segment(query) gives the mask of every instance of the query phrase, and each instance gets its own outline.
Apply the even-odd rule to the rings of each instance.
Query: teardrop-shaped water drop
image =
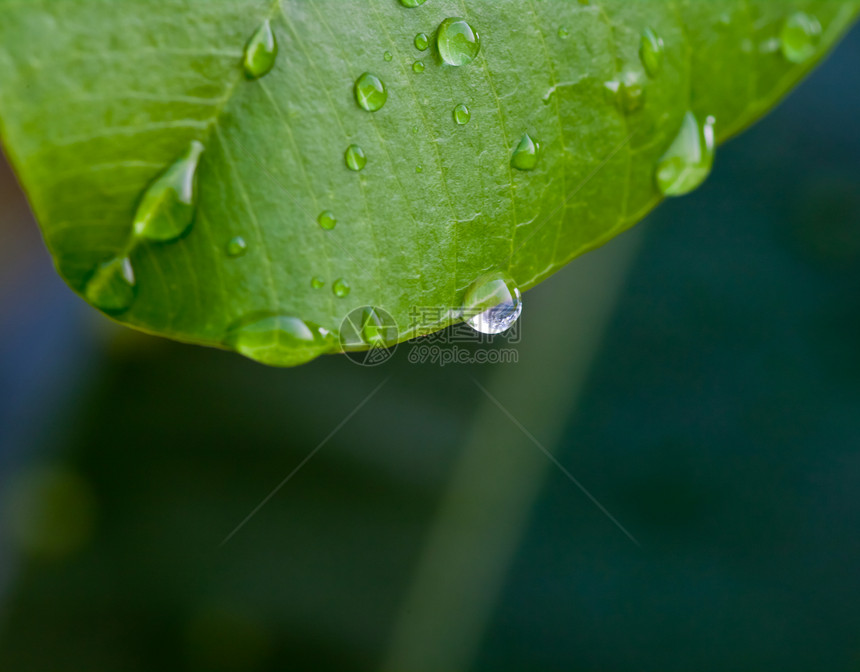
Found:
[[[410,8],[414,8],[419,6],[423,4],[427,0],[400,0],[400,4],[405,7]]]
[[[821,36],[822,29],[818,19],[803,12],[796,12],[787,18],[783,26],[780,37],[780,44],[782,52],[786,59],[793,63],[803,63],[814,57],[818,49]]]
[[[655,31],[650,28],[646,28],[642,34],[639,54],[641,61],[646,72],[652,78],[657,76],[660,72],[662,68],[664,53],[664,43],[662,39]]]
[[[413,63],[412,68],[413,72],[417,74],[423,73],[425,69],[425,65],[422,61],[418,60]]]
[[[334,229],[337,223],[336,217],[332,211],[326,210],[319,214],[317,221],[320,227],[326,230],[330,230]]]
[[[480,50],[480,38],[476,30],[464,19],[451,17],[444,20],[438,28],[436,37],[438,52],[443,61],[449,65],[456,66],[463,66],[473,61],[477,56]]]
[[[453,117],[455,121],[459,125],[463,125],[468,124],[471,118],[471,112],[468,107],[464,104],[458,104],[453,111]]]
[[[715,150],[714,117],[708,117],[704,124],[700,124],[692,112],[688,112],[685,116],[678,134],[670,147],[660,160],[656,172],[656,183],[663,196],[682,196],[698,188],[706,179],[712,170]]]
[[[476,331],[486,334],[496,334],[507,330],[518,320],[522,311],[521,293],[515,282],[507,275],[498,270],[481,275],[467,290],[463,300],[462,317]]]
[[[245,47],[243,64],[246,76],[251,79],[257,79],[267,74],[274,66],[278,51],[277,42],[269,20],[265,20],[249,40]]]
[[[351,292],[351,288],[348,282],[342,278],[339,278],[333,283],[332,288],[333,293],[339,298],[343,298],[347,296]]]
[[[368,72],[366,72],[359,76],[354,85],[354,93],[357,104],[363,109],[370,112],[375,112],[382,108],[387,100],[387,91],[383,82],[376,76]]]
[[[226,345],[248,358],[267,365],[282,367],[295,366],[311,360],[321,354],[333,351],[336,346],[336,339],[329,331],[311,322],[307,322],[295,317],[280,315],[260,314],[244,319],[230,329],[225,340]]]
[[[243,237],[239,236],[236,236],[229,240],[226,246],[226,252],[229,257],[233,258],[237,258],[244,255],[247,250],[247,244]]]
[[[367,159],[363,149],[359,146],[355,144],[351,144],[347,149],[345,153],[345,163],[350,170],[358,172],[364,168],[367,162]]]
[[[511,166],[516,169],[522,171],[530,171],[535,169],[538,162],[540,145],[528,134],[524,134],[514,151],[511,160]]]
[[[205,147],[199,142],[193,141],[186,153],[151,183],[142,197],[134,218],[133,233],[135,237],[162,242],[174,240],[184,234],[192,224],[196,207],[197,193],[197,170],[200,157]]]
[[[87,301],[104,312],[115,315],[126,311],[133,304],[136,294],[136,284],[132,266],[128,257],[116,257],[99,265],[88,281],[83,292]]]
[[[420,33],[415,36],[414,41],[414,47],[420,51],[424,51],[428,49],[429,45],[429,40],[428,36],[424,33]]]

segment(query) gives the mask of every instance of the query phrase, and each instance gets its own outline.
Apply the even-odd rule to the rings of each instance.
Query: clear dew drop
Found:
[[[335,296],[339,298],[343,298],[349,295],[351,288],[347,281],[342,278],[338,278],[340,279],[335,280],[332,286],[332,290]]]
[[[171,241],[183,235],[190,227],[193,221],[197,197],[197,171],[199,160],[204,148],[200,142],[193,141],[186,153],[175,162],[150,184],[142,197],[134,217],[133,236],[159,242]]]
[[[358,105],[363,109],[370,112],[375,112],[382,108],[387,100],[387,91],[383,82],[376,76],[368,72],[365,72],[357,78],[354,87],[355,98]]]
[[[562,26],[558,28],[557,34],[560,39],[565,39],[569,36],[569,32],[567,28]]]
[[[628,115],[632,114],[640,109],[644,103],[645,95],[645,89],[634,73],[627,73],[620,79],[607,82],[604,85],[608,100],[614,104],[623,114]]]
[[[650,28],[646,28],[642,33],[639,53],[642,64],[647,74],[653,78],[657,76],[662,69],[665,48],[663,40],[655,31]]]
[[[423,166],[419,164],[419,165],[416,166],[415,171],[418,175],[419,174],[423,173]]]
[[[463,66],[473,61],[477,56],[480,50],[480,36],[465,19],[451,17],[444,20],[438,28],[436,38],[439,55],[446,64],[453,66]]]
[[[383,57],[384,61],[389,62],[393,61],[393,56],[391,52],[389,51],[385,51],[383,55]]]
[[[250,79],[257,79],[267,74],[274,66],[278,51],[278,45],[269,20],[266,20],[256,31],[245,46],[243,64],[246,76]]]
[[[136,294],[136,285],[133,268],[128,257],[115,257],[97,267],[88,281],[83,292],[87,301],[96,307],[107,313],[116,315],[128,310],[134,301]]]
[[[226,345],[245,357],[270,366],[288,367],[305,363],[324,353],[334,351],[337,340],[331,332],[311,322],[306,322],[298,318],[284,315],[269,315],[263,314],[252,316],[242,320],[230,329],[225,340]]]
[[[530,171],[535,169],[538,162],[540,146],[529,134],[524,134],[514,151],[511,160],[511,166],[516,169],[522,171]]]
[[[816,54],[820,41],[822,29],[818,19],[803,12],[796,12],[786,19],[780,34],[780,45],[784,57],[791,62],[799,64],[808,61]]]
[[[349,169],[356,172],[360,171],[365,167],[367,160],[364,150],[359,146],[355,144],[351,144],[347,149],[345,153],[345,163]]]
[[[713,164],[715,150],[714,117],[708,117],[704,124],[700,124],[692,112],[688,112],[685,116],[678,134],[670,147],[658,163],[656,174],[656,183],[663,196],[679,196],[687,194],[699,187],[710,174]]]
[[[316,290],[322,289],[325,285],[325,281],[321,278],[317,276],[313,276],[311,280],[311,287]]]
[[[414,47],[420,51],[424,51],[428,49],[429,45],[429,40],[428,36],[424,33],[420,33],[415,36],[414,41]]]
[[[327,210],[320,213],[317,219],[317,221],[320,227],[325,230],[330,230],[334,229],[337,223],[336,217],[332,211]]]
[[[522,302],[520,290],[512,279],[504,273],[496,271],[483,274],[467,289],[462,306],[462,318],[476,331],[486,334],[496,334],[508,330],[519,318],[522,311]]]
[[[226,252],[229,257],[234,258],[243,256],[247,250],[247,244],[243,237],[237,236],[229,240],[226,246]]]
[[[412,67],[412,71],[417,74],[423,73],[425,69],[425,65],[422,61],[418,60],[413,63]]]
[[[427,0],[400,0],[400,4],[405,7],[409,8],[413,8],[421,6]]]
[[[468,124],[471,118],[471,112],[465,104],[458,104],[453,110],[453,117],[455,122],[459,125],[463,125]]]

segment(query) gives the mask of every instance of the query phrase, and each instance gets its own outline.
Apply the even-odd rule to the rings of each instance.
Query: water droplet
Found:
[[[487,273],[479,277],[467,290],[463,301],[462,318],[476,331],[486,334],[497,334],[509,329],[520,317],[522,310],[521,293],[514,281],[504,273],[496,271]]]
[[[184,234],[192,224],[197,198],[197,167],[204,148],[200,142],[193,141],[187,152],[152,182],[142,197],[134,218],[133,235],[140,238],[163,242],[174,240]]]
[[[702,126],[691,111],[685,115],[680,131],[673,143],[658,163],[656,174],[657,185],[664,196],[680,196],[691,192],[701,185],[711,172],[715,152],[714,117],[708,117]]]
[[[645,70],[650,77],[656,77],[662,69],[664,50],[664,43],[662,39],[656,32],[647,27],[642,34],[639,54],[642,63]]]
[[[247,242],[240,236],[236,236],[227,242],[226,251],[228,256],[234,258],[242,256],[247,252]]]
[[[410,8],[414,8],[419,6],[423,4],[427,0],[400,0],[400,4],[405,7]]]
[[[606,82],[604,86],[606,91],[608,100],[616,105],[620,111],[627,115],[634,113],[644,104],[645,90],[634,73],[626,73],[621,80],[615,80]]]
[[[385,51],[383,55],[383,59],[387,62],[391,62],[393,58],[393,56],[390,51]]]
[[[425,69],[425,65],[422,61],[418,60],[413,63],[412,68],[413,72],[418,73],[418,74],[423,73]]]
[[[345,161],[348,168],[354,171],[360,171],[365,167],[367,160],[366,156],[362,148],[358,145],[352,144],[347,149],[345,153]]]
[[[225,344],[246,357],[266,365],[284,367],[295,366],[311,360],[323,353],[333,351],[337,341],[329,331],[313,323],[304,321],[298,318],[282,315],[271,315],[261,314],[242,320],[227,333]]]
[[[93,273],[85,286],[84,295],[88,302],[105,312],[111,314],[119,314],[127,310],[132,304],[135,298],[136,292],[134,272],[129,257],[116,257],[99,265]]]
[[[802,12],[797,12],[788,17],[781,31],[780,40],[782,52],[786,59],[793,63],[804,63],[814,56],[817,50],[822,30],[819,21],[814,17]]]
[[[465,20],[458,18],[447,18],[439,26],[436,37],[438,52],[445,63],[454,66],[463,66],[474,60],[480,51],[480,38],[478,34]]]
[[[326,210],[319,214],[317,221],[320,227],[326,230],[330,230],[334,229],[337,223],[337,220],[333,212]]]
[[[421,165],[417,165],[415,169],[415,172],[419,174],[422,173],[423,173],[423,166]]]
[[[524,134],[513,153],[511,160],[511,166],[516,169],[522,171],[530,171],[535,169],[537,165],[540,147],[538,142],[533,139],[530,135]]]
[[[278,45],[270,24],[270,20],[265,20],[249,40],[245,47],[243,64],[246,76],[251,79],[257,79],[267,74],[274,66],[278,50]]]
[[[455,121],[458,125],[465,125],[470,121],[471,117],[471,113],[468,107],[464,104],[458,104],[453,111],[453,117]]]
[[[424,51],[428,49],[429,45],[429,40],[428,36],[424,33],[420,33],[415,36],[414,41],[414,47],[420,51]]]
[[[559,27],[557,33],[558,37],[562,39],[566,39],[569,35],[569,30],[565,27]]]
[[[339,278],[333,283],[332,288],[333,293],[339,298],[343,298],[350,294],[351,288],[347,281],[342,278]]]
[[[326,285],[323,279],[315,275],[311,280],[311,287],[314,289],[321,289]]]
[[[387,99],[387,92],[383,82],[377,77],[371,73],[365,72],[356,80],[354,87],[354,92],[356,101],[360,107],[367,111],[372,112],[377,111],[383,107]]]

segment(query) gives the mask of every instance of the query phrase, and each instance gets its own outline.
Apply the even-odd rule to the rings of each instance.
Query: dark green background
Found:
[[[666,204],[639,227],[645,237],[590,372],[584,396],[568,406],[562,441],[547,446],[643,544],[635,547],[561,473],[551,470],[506,575],[473,667],[482,670],[860,670],[860,139],[860,32],[855,30],[829,61],[766,121],[719,151],[713,178],[694,196]],[[58,558],[24,553],[5,529],[0,550],[0,670],[379,669],[429,524],[482,397],[468,376],[487,381],[491,367],[413,365],[404,347],[384,368],[365,369],[331,356],[295,371],[269,370],[229,354],[170,343],[107,326],[57,280],[8,173],[0,189],[0,489],[5,497],[34,465],[68,465],[86,480],[96,500],[95,528],[85,545]],[[219,541],[386,375],[390,382],[222,549]],[[538,342],[544,335],[529,330],[529,306],[557,278],[527,294],[522,339]],[[562,332],[578,321],[576,305],[552,305]],[[536,369],[529,372],[535,395],[550,395]],[[4,496],[4,520],[17,514]],[[543,457],[523,436],[521,449]],[[446,648],[445,633],[427,646]],[[493,479],[492,464],[475,478]]]

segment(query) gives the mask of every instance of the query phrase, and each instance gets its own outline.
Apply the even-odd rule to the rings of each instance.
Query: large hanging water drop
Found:
[[[530,171],[536,168],[538,161],[540,145],[529,134],[524,134],[514,151],[511,160],[511,166],[516,169],[522,171]]]
[[[365,167],[367,160],[364,150],[359,145],[351,144],[347,149],[344,156],[347,167],[351,170],[356,172],[360,171]]]
[[[642,32],[639,55],[646,72],[652,78],[657,76],[662,68],[664,52],[664,43],[662,39],[656,32],[649,28],[647,28]]]
[[[148,187],[141,200],[134,218],[133,233],[135,237],[161,242],[171,241],[183,235],[191,225],[194,217],[197,197],[197,171],[199,160],[204,148],[200,142],[193,141],[186,153],[167,169]]]
[[[715,150],[714,117],[708,117],[704,124],[700,124],[692,112],[688,112],[685,116],[680,130],[673,143],[660,160],[656,172],[656,180],[658,188],[664,196],[679,196],[687,194],[699,187],[710,174],[713,164]]]
[[[447,18],[439,26],[436,37],[438,52],[443,61],[449,65],[456,66],[463,66],[473,61],[477,56],[480,50],[480,38],[477,32],[464,19],[456,18]]]
[[[494,271],[480,276],[467,290],[463,301],[462,318],[476,331],[486,334],[496,334],[510,329],[522,314],[522,302],[520,290],[512,279],[502,272]]]
[[[383,107],[387,99],[387,91],[383,82],[377,77],[371,73],[365,72],[356,80],[354,87],[354,92],[356,101],[361,108],[367,111],[372,112],[377,111]]]
[[[278,45],[269,20],[265,20],[249,40],[245,47],[243,64],[246,75],[249,79],[257,79],[267,74],[274,66],[278,50]]]
[[[311,360],[323,353],[333,351],[337,341],[329,331],[311,322],[306,322],[298,318],[282,315],[258,315],[241,321],[229,331],[224,344],[252,360],[271,366],[285,367],[298,365]]]
[[[803,12],[797,12],[788,17],[782,29],[780,37],[780,44],[783,55],[791,62],[800,64],[806,62],[816,54],[821,36],[822,29],[818,19]]]
[[[87,283],[83,293],[88,302],[105,312],[111,314],[119,314],[126,311],[133,303],[136,293],[135,279],[132,266],[128,257],[116,257],[99,265]]]

